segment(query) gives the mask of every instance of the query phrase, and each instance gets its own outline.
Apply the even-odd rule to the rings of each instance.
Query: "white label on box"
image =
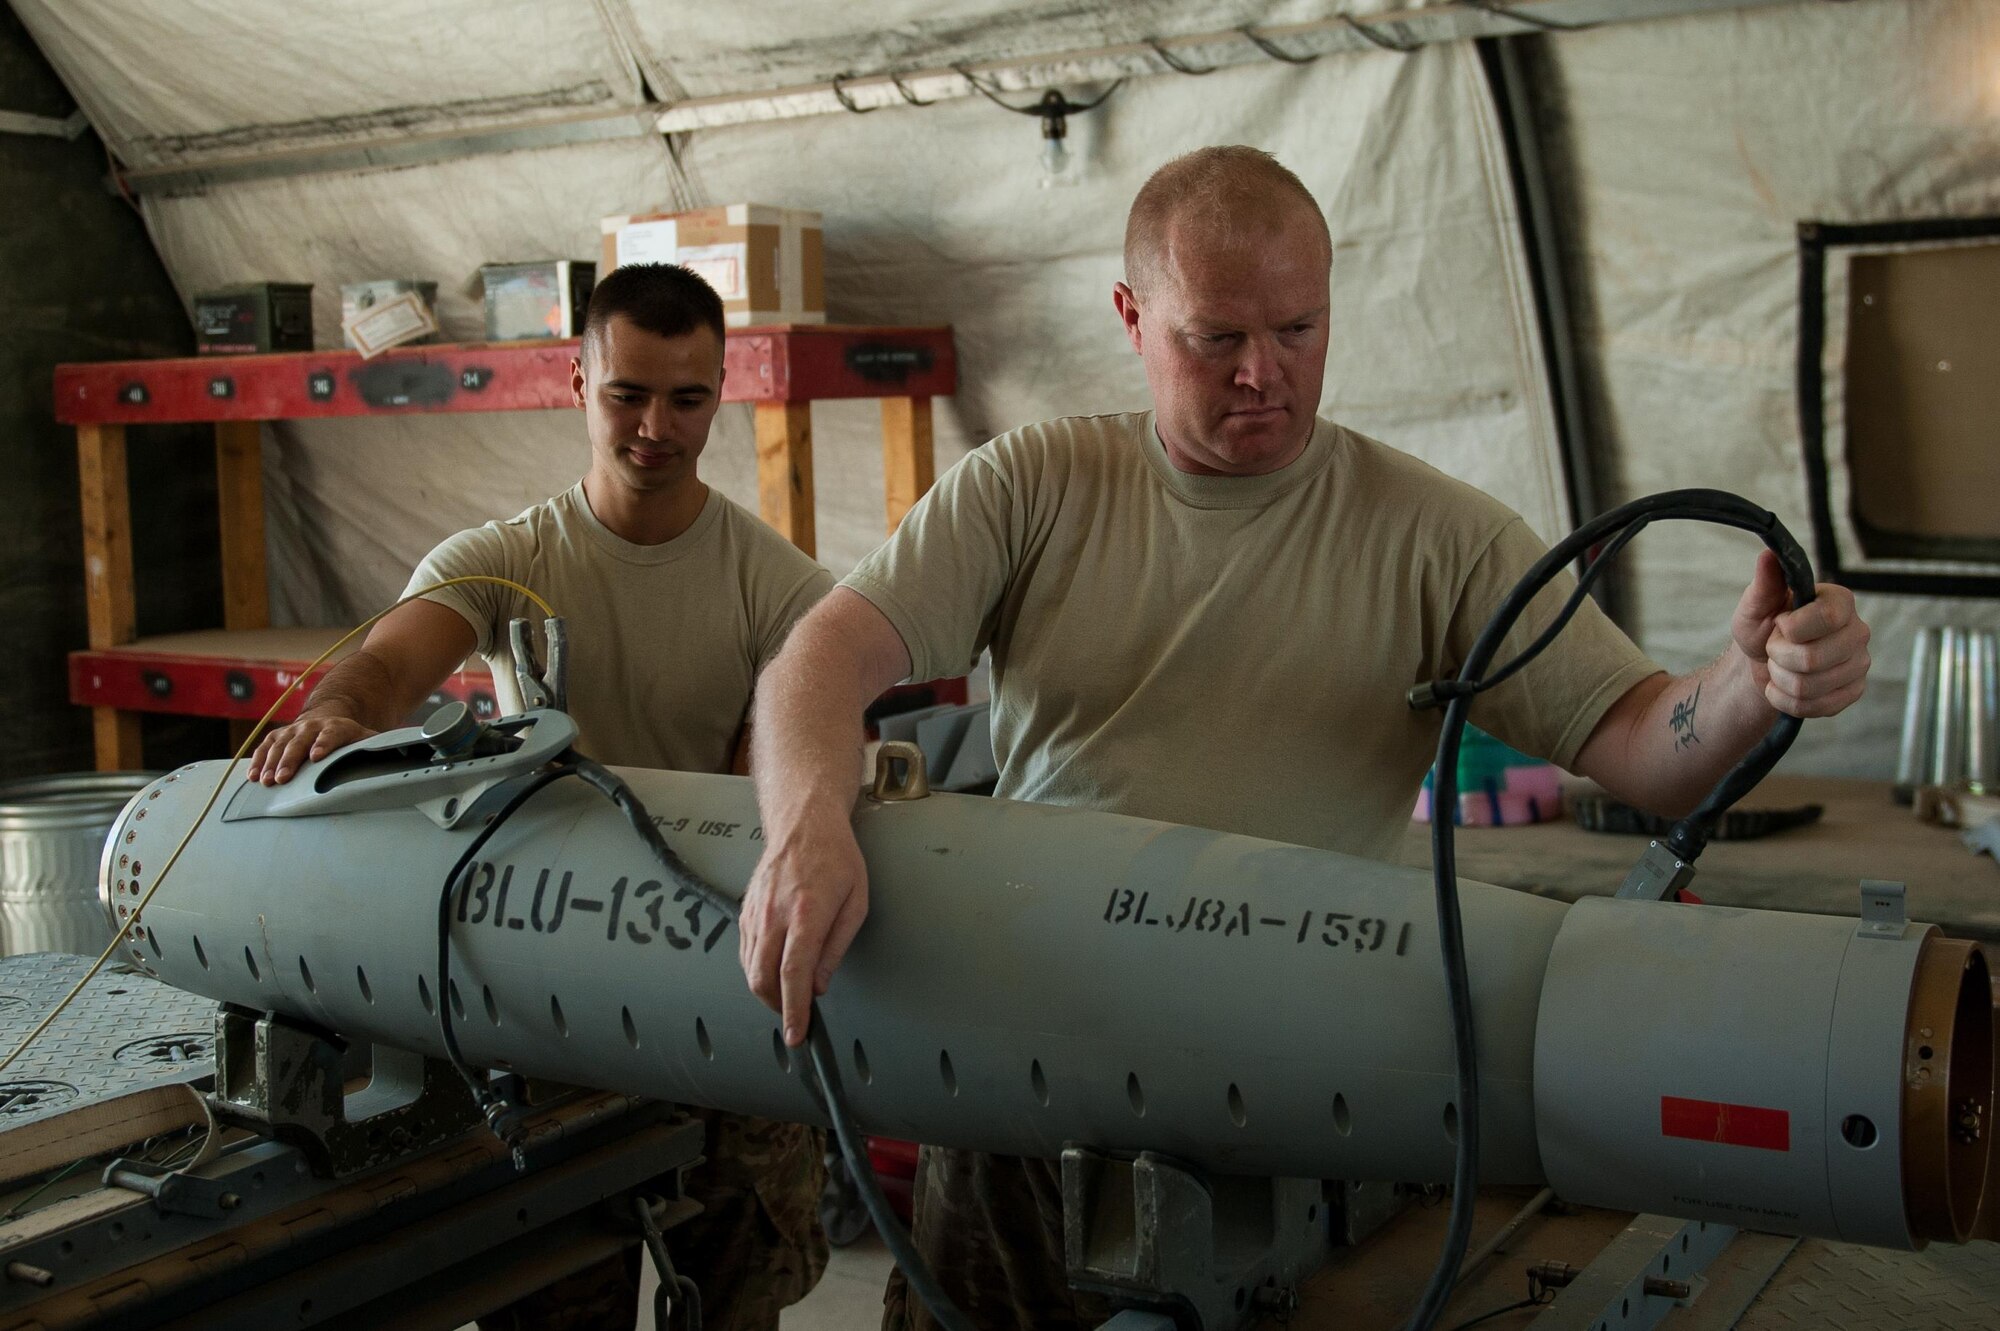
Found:
[[[616,238],[616,261],[618,266],[637,264],[677,262],[678,232],[677,222],[673,218],[628,224],[619,229]]]
[[[747,299],[747,245],[742,242],[683,248],[678,251],[678,261],[708,282],[724,301]]]
[[[405,292],[392,299],[370,307],[343,325],[343,330],[351,344],[357,348],[365,359],[382,351],[437,331],[438,325],[432,313],[417,292]]]

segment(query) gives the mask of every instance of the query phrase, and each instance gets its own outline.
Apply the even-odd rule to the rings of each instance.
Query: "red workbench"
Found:
[[[71,700],[93,707],[97,764],[104,769],[141,767],[139,711],[230,717],[242,727],[270,704],[261,684],[312,659],[297,642],[258,636],[269,631],[260,426],[271,420],[570,408],[574,340],[406,347],[366,360],[346,350],[57,366],[55,415],[77,429],[90,646],[71,660]],[[787,325],[733,330],[727,335],[723,399],[754,403],[761,513],[808,554],[816,550],[810,402],[834,397],[882,400],[887,527],[891,530],[934,480],[930,398],[956,391],[956,364],[951,329]],[[136,642],[126,426],[209,421],[215,425],[226,634]],[[455,676],[446,693],[468,698],[490,686],[477,672]]]

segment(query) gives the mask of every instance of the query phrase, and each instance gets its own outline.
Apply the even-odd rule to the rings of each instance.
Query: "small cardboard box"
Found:
[[[486,338],[491,341],[573,337],[581,334],[597,266],[585,261],[551,260],[530,263],[486,264],[479,269],[483,285]]]
[[[405,279],[383,279],[341,284],[343,337],[347,345],[368,354],[387,345],[436,342],[439,338],[436,323],[437,282]],[[400,331],[393,334],[393,343],[376,336],[366,346],[353,332],[354,327],[378,307],[386,305],[405,293],[414,293],[433,327],[413,335]]]
[[[601,266],[606,273],[623,263],[666,262],[683,264],[702,276],[722,296],[727,327],[790,323],[825,323],[822,219],[819,213],[747,203],[677,213],[651,212],[604,218]]]
[[[248,354],[264,352],[307,351],[314,349],[310,283],[258,283],[227,287],[195,295],[194,318],[198,354]]]

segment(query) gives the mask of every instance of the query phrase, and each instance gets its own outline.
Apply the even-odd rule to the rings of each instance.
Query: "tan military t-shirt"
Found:
[[[714,772],[729,770],[733,740],[745,718],[756,674],[775,655],[792,624],[833,585],[830,574],[764,523],[713,489],[692,527],[671,541],[651,546],[633,544],[613,534],[592,514],[581,484],[514,517],[458,533],[441,543],[418,567],[404,595],[445,578],[477,572],[509,578],[537,591],[566,621],[568,636],[568,700],[585,754],[609,764]],[[477,633],[477,652],[491,667],[502,711],[519,711],[520,699],[506,627],[513,616],[529,618],[539,652],[542,614],[521,595],[488,583],[446,588],[427,597],[460,613]]]
[[[1109,810],[1386,859],[1395,854],[1440,732],[1441,712],[1412,713],[1404,695],[1416,683],[1453,675],[1492,610],[1545,547],[1499,502],[1409,456],[1322,419],[1301,458],[1275,474],[1249,478],[1194,477],[1169,464],[1148,413],[1055,420],[1000,435],[948,472],[885,543],[843,581],[883,611],[909,648],[916,680],[959,674],[990,644],[995,697],[992,720],[1001,796]],[[1473,702],[1471,721],[1532,754],[1567,765],[1609,705],[1658,668],[1589,602],[1554,645],[1521,674]],[[1569,593],[1568,579],[1539,596],[1495,664],[1539,632]]]

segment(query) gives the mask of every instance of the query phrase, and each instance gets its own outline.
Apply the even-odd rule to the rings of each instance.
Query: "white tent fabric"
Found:
[[[1796,223],[1806,220],[1841,223],[2000,214],[2000,7],[1983,0],[1870,0],[1846,5],[1810,5],[1579,34],[1552,43],[1575,190],[1591,318],[1586,345],[1604,389],[1605,451],[1618,462],[1611,501],[1682,486],[1721,485],[1770,508],[1811,548],[1811,526],[1795,387],[1799,268]],[[1648,533],[1628,553],[1637,588],[1627,625],[1663,664],[1682,669],[1715,654],[1750,567],[1753,548],[1737,535],[1679,528]],[[1875,630],[1876,668],[1868,697],[1841,718],[1804,727],[1789,768],[1887,777],[1893,764],[1914,629],[1943,622],[2000,628],[2000,604],[1864,593],[1860,608]]]
[[[1250,142],[1277,152],[1321,197],[1336,233],[1335,346],[1324,409],[1495,491],[1548,534],[1569,524],[1495,121],[1472,51],[1466,47],[1327,58],[1310,67],[1262,66],[1135,80],[1071,129],[1082,167],[1077,185],[1040,188],[1038,124],[974,98],[925,108],[747,126],[687,136],[676,161],[659,139],[631,139],[478,157],[412,169],[291,177],[145,201],[158,244],[184,291],[256,279],[314,280],[319,340],[337,341],[337,284],[382,275],[438,278],[446,334],[479,336],[475,269],[485,261],[594,254],[600,217],[656,203],[752,201],[818,209],[826,216],[830,316],[837,322],[953,324],[960,352],[961,392],[939,405],[940,465],[1004,428],[1053,415],[1143,407],[1145,383],[1110,310],[1127,203],[1148,172],[1175,153],[1207,142]],[[135,0],[100,10],[25,3],[22,12],[71,80],[121,108],[112,138],[151,161],[171,142],[296,143],[307,115],[368,122],[368,108],[409,102],[421,67],[459,70],[425,127],[464,120],[454,108],[596,82],[616,86],[615,43],[557,31],[577,7],[513,0],[463,24],[425,12],[423,57],[379,58],[410,26],[374,9],[362,24],[289,26],[271,1],[177,9],[172,33]],[[456,527],[519,508],[571,479],[584,461],[575,419],[548,414],[280,424],[270,454],[274,596],[283,619],[348,620],[381,603],[430,544]],[[934,62],[1288,16],[1248,4],[1013,8],[994,3],[895,5],[884,15],[806,3],[754,6],[755,21],[660,5],[631,12],[636,61],[691,92],[759,86],[922,54]],[[815,408],[821,558],[841,572],[881,538],[878,414],[871,402]],[[726,408],[711,445],[708,474],[731,497],[755,505],[747,408]],[[261,24],[279,51],[243,66],[231,94],[210,88],[203,66]],[[140,45],[180,50],[145,87],[129,88],[115,73],[138,62]],[[315,58],[342,72],[301,107],[292,87]],[[524,57],[547,40],[551,61]]]
[[[600,22],[592,7],[554,0],[350,0],[334,6],[224,0],[85,0],[33,0],[15,7],[120,159],[134,167],[156,166],[218,153],[281,149],[515,120],[530,111],[608,109],[642,103],[638,70],[612,26]]]
[[[424,167],[281,178],[144,201],[157,243],[183,291],[259,279],[315,281],[319,340],[337,342],[337,285],[376,276],[438,279],[447,335],[479,336],[475,269],[485,261],[594,255],[600,217],[650,206],[757,201],[825,214],[829,312],[835,322],[953,324],[960,354],[961,390],[937,406],[940,468],[991,434],[1036,418],[1144,406],[1145,383],[1109,309],[1127,203],[1148,172],[1175,153],[1205,143],[1246,142],[1272,150],[1315,190],[1335,231],[1334,344],[1322,410],[1498,494],[1548,537],[1570,525],[1501,139],[1474,51],[1461,45],[1138,79],[1071,125],[1078,183],[1041,189],[1036,123],[980,100],[708,130],[667,142],[646,137],[474,157]],[[1793,388],[1797,222],[1993,212],[2000,193],[1993,128],[2000,105],[2000,9],[1986,0],[1864,0],[1644,23],[1549,39],[1555,82],[1537,95],[1562,113],[1550,147],[1572,197],[1581,326],[1609,499],[1687,484],[1738,488],[1809,533]],[[137,166],[491,124],[534,112],[611,110],[674,97],[774,88],[846,72],[1014,56],[1159,35],[1319,19],[1347,6],[1308,0],[1075,5],[1064,0],[885,0],[867,7],[785,0],[717,9],[628,0],[429,0],[420,7],[375,0],[320,10],[266,0],[13,0],[25,21],[123,159]],[[280,424],[267,447],[275,608],[282,622],[348,622],[392,597],[412,563],[446,532],[520,507],[570,482],[584,465],[581,423],[565,412]],[[1676,528],[1639,542],[1630,628],[1667,665],[1689,666],[1719,650],[1751,557],[1741,540]],[[1793,767],[1885,774],[1910,626],[1922,621],[2000,622],[1994,606],[1868,596],[1885,686],[1839,724],[1808,727]],[[881,537],[878,413],[863,401],[815,407],[821,559],[840,573]],[[723,409],[704,473],[740,503],[756,504],[748,408]]]

